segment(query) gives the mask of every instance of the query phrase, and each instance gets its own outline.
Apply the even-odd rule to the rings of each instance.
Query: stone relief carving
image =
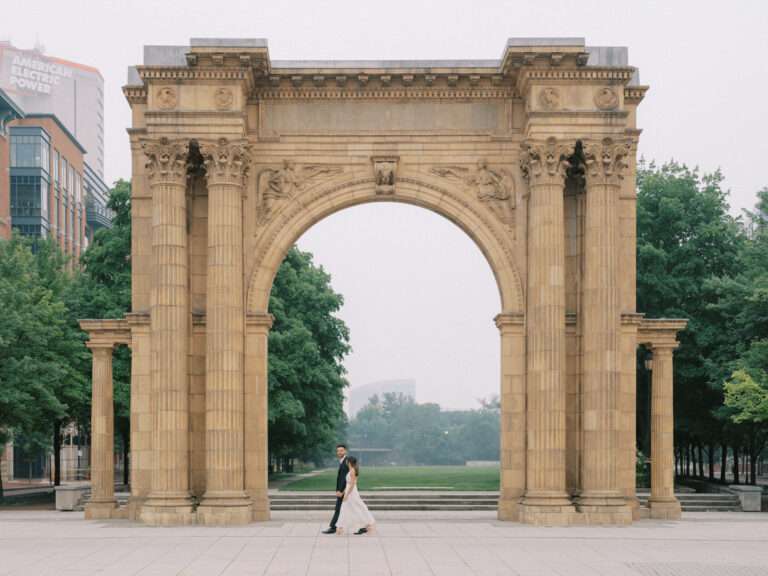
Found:
[[[340,173],[344,170],[341,166],[312,164],[297,168],[292,160],[285,159],[280,168],[267,168],[259,172],[257,179],[257,188],[258,220],[261,224],[269,217],[277,203],[294,198],[309,182],[321,175],[331,175]]]
[[[595,95],[594,100],[597,107],[602,110],[611,110],[617,108],[619,104],[619,98],[616,92],[612,89],[607,87],[599,88]]]
[[[177,95],[175,89],[169,86],[165,86],[160,88],[159,88],[156,94],[156,98],[159,108],[166,110],[174,109],[177,104]]]
[[[218,110],[228,110],[232,107],[234,100],[234,96],[231,88],[221,87],[215,91],[214,96],[214,104]]]
[[[146,172],[150,180],[177,181],[183,182],[186,177],[188,168],[189,144],[187,140],[169,140],[166,136],[156,140],[146,140],[141,143],[142,150],[147,159],[145,166]]]
[[[539,102],[542,107],[547,110],[555,110],[559,108],[561,99],[559,92],[556,88],[550,87],[544,87],[539,94]]]
[[[514,180],[510,172],[505,169],[489,169],[486,159],[479,159],[474,169],[461,166],[449,166],[432,168],[430,172],[438,176],[458,181],[480,201],[486,204],[506,225],[513,226],[513,214],[516,204],[514,192]]]
[[[375,182],[376,187],[375,192],[380,195],[390,195],[395,193],[395,189],[397,166],[398,159],[394,157],[372,157]]]

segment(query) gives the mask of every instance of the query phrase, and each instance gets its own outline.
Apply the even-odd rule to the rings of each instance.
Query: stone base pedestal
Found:
[[[139,521],[141,514],[146,498],[142,497],[138,497],[130,496],[126,507],[127,519],[134,521]]]
[[[100,501],[91,501],[86,504],[85,509],[85,519],[90,520],[108,519],[113,518],[118,508],[116,500],[113,497],[112,499]]]
[[[679,501],[675,498],[668,500],[649,500],[650,519],[675,520],[679,520],[681,517],[681,507]]]
[[[516,498],[500,498],[498,502],[498,520],[505,521],[511,521],[515,522],[520,520],[520,497]]]
[[[632,523],[632,509],[627,503],[623,495],[609,492],[593,492],[582,493],[579,498],[576,507],[582,518],[583,523],[590,525],[627,525]]]
[[[632,515],[632,519],[637,520],[641,518],[640,511],[640,503],[636,496],[630,497],[625,497],[626,503],[630,508]]]
[[[201,504],[196,510],[198,524],[213,526],[242,525],[249,524],[252,520],[253,511],[250,499],[243,493],[206,493]]]
[[[264,522],[270,520],[270,504],[268,495],[258,496],[251,494],[250,497],[251,501],[252,521],[257,522]]]
[[[158,526],[189,525],[196,523],[196,518],[190,497],[184,493],[184,495],[174,496],[165,495],[159,496],[149,496],[142,507],[139,517],[141,521],[149,525]]]
[[[566,526],[576,523],[577,512],[571,500],[564,494],[551,494],[547,493],[535,494],[531,493],[525,496],[519,506],[519,521],[523,523],[544,526]]]

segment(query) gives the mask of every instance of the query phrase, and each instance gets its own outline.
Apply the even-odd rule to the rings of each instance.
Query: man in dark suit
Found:
[[[336,501],[334,514],[328,529],[323,531],[324,534],[333,534],[337,532],[336,524],[338,520],[346,486],[346,477],[349,470],[347,462],[346,447],[343,443],[336,446],[336,456],[339,462],[336,485]]]

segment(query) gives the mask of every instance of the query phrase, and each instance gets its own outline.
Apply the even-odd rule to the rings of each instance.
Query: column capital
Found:
[[[141,148],[148,161],[144,166],[151,183],[167,183],[181,185],[185,184],[188,167],[189,144],[188,140],[176,139],[172,140],[165,137],[157,139],[141,139]]]
[[[87,341],[85,344],[94,354],[98,352],[107,352],[112,353],[116,344],[112,342],[95,341],[97,342]]]
[[[587,139],[582,141],[583,148],[585,175],[588,190],[590,185],[608,185],[619,186],[624,177],[625,170],[629,167],[627,159],[633,152],[632,139],[627,137],[613,138],[607,137],[602,139]]]
[[[244,181],[250,167],[251,155],[251,147],[246,140],[229,140],[224,137],[214,141],[199,141],[200,150],[206,171],[205,173],[208,185],[232,185],[244,187]]]
[[[552,184],[563,185],[567,170],[571,165],[569,159],[575,150],[575,140],[565,140],[552,137],[545,140],[533,139],[524,140],[521,145],[520,166],[523,175],[530,187],[541,184]]]

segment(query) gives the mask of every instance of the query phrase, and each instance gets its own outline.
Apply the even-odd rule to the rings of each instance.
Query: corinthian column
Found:
[[[152,488],[141,513],[141,520],[151,524],[181,524],[194,522],[189,489],[189,450],[188,397],[189,387],[188,364],[188,262],[186,212],[186,184],[188,145],[186,141],[173,141],[164,138],[143,143],[143,150],[147,158],[146,170],[152,196],[152,280],[150,309],[152,402],[154,413]]]
[[[114,493],[114,415],[112,359],[113,346],[87,343],[93,354],[92,367],[92,406],[91,429],[91,498],[85,509],[85,518],[90,519],[110,518],[117,505]]]
[[[652,518],[665,519],[679,519],[681,515],[681,506],[674,493],[674,457],[673,380],[673,351],[677,344],[668,345],[653,344],[651,404],[651,492],[649,500],[650,514]]]
[[[528,279],[526,325],[527,353],[527,405],[526,428],[527,444],[526,489],[521,508],[520,520],[533,523],[566,523],[568,513],[574,511],[566,492],[566,446],[565,319],[564,190],[568,157],[574,149],[552,138],[545,141],[528,141],[523,144],[521,168],[529,187]]]
[[[584,143],[586,199],[584,243],[583,302],[581,318],[583,339],[582,415],[583,430],[580,511],[605,514],[600,520],[614,523],[631,522],[631,511],[626,505],[619,481],[618,471],[621,428],[619,405],[620,383],[619,350],[620,310],[618,279],[619,229],[618,201],[627,158],[631,150],[629,140],[616,141],[607,138],[601,141],[588,141]]]
[[[249,148],[245,142],[232,142],[222,139],[214,143],[201,143],[201,152],[204,159],[208,189],[207,303],[206,316],[206,490],[197,516],[205,524],[222,524],[247,523],[251,521],[251,503],[244,490],[244,326],[243,269],[243,198],[246,192],[245,177],[249,164]]]

